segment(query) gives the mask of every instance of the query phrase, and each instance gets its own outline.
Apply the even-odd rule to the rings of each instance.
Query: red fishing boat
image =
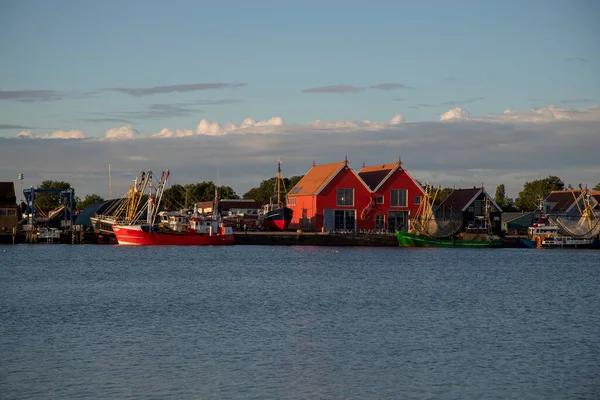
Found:
[[[156,194],[151,194],[146,205],[147,211],[147,221],[143,222],[134,221],[126,225],[114,225],[113,229],[119,245],[234,245],[234,236],[232,228],[224,225],[218,213],[218,194],[215,195],[215,203],[213,216],[209,218],[204,218],[198,215],[197,210],[191,215],[176,212],[158,211],[165,186],[169,176],[169,171],[162,173]]]
[[[278,171],[276,180],[277,202],[275,205],[272,201],[263,207],[263,215],[260,216],[258,221],[262,228],[273,231],[281,231],[286,230],[293,217],[293,210],[285,206],[281,200],[281,186],[283,182],[281,175],[280,161],[278,158]]]

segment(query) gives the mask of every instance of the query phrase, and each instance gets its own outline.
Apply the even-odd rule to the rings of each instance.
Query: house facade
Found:
[[[0,243],[5,242],[10,243],[12,239],[13,230],[18,226],[19,214],[17,203],[17,199],[13,182],[0,182]]]
[[[475,187],[468,189],[455,189],[450,194],[436,209],[436,218],[458,218],[462,219],[461,231],[465,231],[471,229],[482,229],[486,227],[486,205],[489,217],[489,221],[492,233],[500,233],[502,229],[501,217],[502,215],[502,209],[496,204],[491,196],[487,193],[483,187],[480,188]]]
[[[408,231],[410,227],[410,219],[417,213],[424,198],[424,192],[421,187],[402,166],[400,159],[397,163],[368,166],[364,165],[357,175],[369,186],[372,193],[370,207],[362,216],[371,221],[374,227],[370,229],[393,231],[397,230]]]
[[[287,195],[287,206],[293,210],[293,217],[289,228],[311,231],[350,230],[383,230],[394,231],[395,229],[408,230],[410,216],[417,212],[423,192],[419,186],[402,167],[401,163],[365,166],[357,173],[350,167],[347,161],[313,166]]]

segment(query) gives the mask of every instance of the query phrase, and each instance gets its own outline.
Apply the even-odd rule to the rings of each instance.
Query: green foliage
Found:
[[[514,210],[514,201],[510,198],[506,197],[505,188],[505,184],[501,184],[497,187],[494,199],[495,203],[505,212]]]
[[[58,192],[56,193],[36,193],[35,198],[35,206],[40,209],[45,211],[54,209],[63,204],[64,200]],[[58,181],[46,180],[41,183],[38,187],[38,189],[42,189],[63,190],[71,189],[70,183],[62,181]],[[74,198],[73,201],[75,205],[78,200],[73,193]]]
[[[194,203],[199,202],[213,201],[215,196],[215,184],[211,181],[207,182],[206,181],[194,184],[187,184],[183,186],[179,184],[175,184],[164,191],[162,201],[163,207],[167,210],[174,210],[193,207]],[[220,199],[239,199],[239,197],[231,187],[227,186],[220,186]]]
[[[86,195],[84,199],[81,201],[77,202],[77,204],[76,208],[80,210],[82,210],[91,205],[96,203],[103,202],[104,198],[99,195],[95,194],[90,194],[92,195]]]
[[[599,183],[595,185],[592,190],[596,191],[600,191],[600,183]]]
[[[453,190],[452,188],[440,188],[434,200],[434,204],[438,205],[442,203],[450,194]],[[431,194],[432,196],[435,195],[435,188],[434,190]]]
[[[277,177],[273,177],[262,181],[258,188],[253,188],[243,195],[243,199],[250,199],[264,203],[269,203],[272,199],[273,203],[277,202],[277,194],[276,185]],[[287,194],[303,177],[303,176],[294,176],[290,178],[282,178],[283,184],[281,188],[280,200],[285,204],[285,198]]]
[[[516,208],[520,211],[533,211],[537,208],[537,204],[540,199],[544,199],[549,195],[552,190],[563,190],[565,186],[563,181],[559,178],[555,176],[549,176],[549,177],[541,180],[537,180],[530,182],[526,182],[523,189],[519,194],[515,202]]]

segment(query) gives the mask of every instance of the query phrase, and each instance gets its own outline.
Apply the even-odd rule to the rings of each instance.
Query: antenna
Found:
[[[109,186],[109,199],[112,199],[112,184],[111,169],[111,165],[109,162],[108,166],[108,170]]]

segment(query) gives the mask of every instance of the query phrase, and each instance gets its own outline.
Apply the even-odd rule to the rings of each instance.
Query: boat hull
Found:
[[[216,234],[212,235],[197,233],[168,233],[146,232],[139,226],[113,226],[113,230],[117,239],[119,245],[193,245],[198,246],[233,245],[235,238],[234,234]]]
[[[520,239],[523,246],[529,248],[553,248],[590,249],[600,249],[600,240],[584,239],[572,239],[563,242],[559,239],[553,239],[550,241],[542,240],[540,244],[536,241],[528,239]]]
[[[266,213],[262,222],[262,227],[268,230],[282,231],[286,229],[291,221],[293,214],[293,210],[287,207],[277,208]]]
[[[431,247],[454,248],[479,248],[502,247],[504,243],[501,239],[483,240],[462,240],[440,239],[432,238],[425,236],[406,232],[396,231],[396,234],[398,241],[400,247]]]

